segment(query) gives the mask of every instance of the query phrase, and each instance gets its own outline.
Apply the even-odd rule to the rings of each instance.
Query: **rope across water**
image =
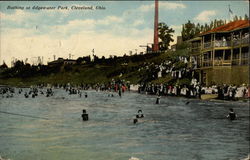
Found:
[[[33,118],[40,119],[50,120],[47,118],[41,117],[29,115],[21,114],[17,113],[13,113],[4,111],[0,111],[0,113],[7,114],[20,116]]]

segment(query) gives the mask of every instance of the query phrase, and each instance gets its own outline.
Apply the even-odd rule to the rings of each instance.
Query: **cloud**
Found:
[[[132,25],[134,26],[138,26],[144,24],[146,22],[142,19],[137,19],[139,20],[135,20]]]
[[[92,19],[78,20],[80,19],[68,21],[67,24],[57,25],[52,26],[47,29],[50,33],[51,36],[60,37],[67,37],[78,33],[84,31],[90,31],[94,32],[99,33],[103,31],[108,32],[103,29],[103,26],[110,26],[110,29],[113,33],[113,28],[118,25],[124,26],[122,24],[123,20],[122,18],[114,16],[107,16],[102,19]]]
[[[170,25],[170,28],[172,28],[176,31],[177,30],[181,30],[182,29],[182,25]]]
[[[108,25],[114,23],[122,23],[123,21],[124,20],[120,17],[114,16],[108,16],[103,19],[97,21],[96,23],[99,24]]]
[[[93,19],[87,19],[83,20],[74,20],[70,21],[65,25],[61,25],[61,27],[62,27],[69,30],[73,30],[78,28],[82,30],[85,29],[91,29],[96,25],[96,21]]]
[[[159,4],[159,8],[162,10],[171,10],[180,8],[181,9],[186,8],[186,5],[185,5],[181,3],[170,2],[166,2],[160,1]],[[141,12],[146,12],[154,10],[155,4],[153,3],[154,4],[147,5],[143,5],[138,8]]]
[[[13,57],[23,60],[27,57],[29,59],[28,63],[32,63],[31,58],[40,56],[44,58],[45,65],[48,59],[52,60],[54,53],[58,59],[58,57],[68,58],[69,53],[75,56],[73,57],[76,58],[82,56],[90,55],[93,48],[95,48],[95,54],[100,57],[104,55],[106,58],[110,55],[122,55],[127,52],[127,55],[130,50],[138,49],[138,52],[145,50],[138,46],[152,41],[152,37],[153,31],[150,29],[141,29],[122,27],[122,25],[115,25],[109,30],[105,30],[97,32],[90,27],[94,27],[98,20],[86,19],[88,20],[75,20],[71,21],[66,25],[56,26],[50,27],[50,31],[46,34],[36,35],[38,34],[30,34],[36,32],[36,29],[14,29],[10,28],[6,30],[7,34],[1,34],[1,59],[4,59],[7,64],[10,65],[10,62]],[[67,36],[62,36],[67,33],[74,29],[78,29],[78,31]],[[89,28],[85,26],[88,24]]]
[[[10,13],[6,13],[0,12],[1,20],[1,25],[2,29],[0,30],[7,28],[36,28],[37,26],[46,28],[49,26],[55,25],[57,24],[61,24],[65,22],[65,15],[66,14],[57,12],[57,14],[52,11],[46,11],[32,12],[21,10],[17,10],[14,12]]]
[[[14,28],[10,26],[4,26],[1,30],[2,34],[1,38],[2,44],[1,50],[2,56],[9,66],[11,58],[13,57],[24,60],[25,58],[29,58],[29,62],[33,62],[30,61],[32,57],[44,56],[44,60],[46,63],[50,57],[52,61],[54,53],[58,59],[58,57],[67,58],[70,52],[76,58],[82,56],[90,55],[93,48],[95,48],[95,53],[97,56],[122,55],[125,53],[128,54],[130,50],[135,51],[136,48],[138,52],[145,51],[145,48],[140,48],[139,45],[144,45],[153,41],[153,28],[142,28],[142,24],[148,23],[144,18],[144,14],[138,10],[134,9],[132,10],[125,10],[121,16],[113,15],[105,16],[98,19],[86,18],[78,18],[66,19],[64,23],[54,23],[57,21],[71,15],[66,15],[65,13],[57,14],[50,12],[43,11],[31,14],[28,18],[32,19],[32,23],[25,18],[26,12],[21,12],[21,21],[24,22],[29,23],[30,27],[22,28],[22,24]],[[5,20],[12,21],[11,17],[15,18],[16,12],[9,17],[5,17]],[[37,23],[41,20],[46,20],[46,23],[41,23],[36,27]],[[47,17],[41,17],[42,15],[46,15],[51,14]],[[51,20],[52,24],[46,24]]]
[[[161,9],[176,9],[180,8],[183,9],[187,7],[183,4],[181,3],[168,2],[164,2],[160,1],[159,6]]]
[[[210,16],[211,17],[216,15],[216,11],[212,10],[206,10],[204,11],[203,11],[194,18],[194,20],[201,21],[202,22],[206,22],[210,20]]]
[[[5,30],[9,28],[30,28],[30,29],[34,28],[38,29],[34,32],[30,32],[29,34],[57,34],[67,36],[75,33],[80,31],[81,30],[92,30],[96,27],[106,26],[116,24],[120,24],[124,22],[124,17],[120,17],[112,15],[110,16],[106,16],[99,19],[86,18],[76,17],[73,19],[67,17],[71,15],[69,15],[68,12],[61,12],[63,13],[55,12],[47,11],[47,10],[36,12],[38,13],[29,12],[21,10],[16,10],[15,12],[11,13],[6,13],[0,12],[2,26],[1,31]],[[72,17],[74,17],[76,13],[73,13]]]
[[[35,14],[34,13],[26,12],[22,10],[17,10],[12,14],[5,14],[7,13],[0,12],[1,21],[9,21],[18,22],[18,23],[22,21],[31,17],[35,16]]]
[[[138,8],[138,10],[140,10],[142,12],[146,12],[150,11],[154,9],[154,4],[149,4],[151,5],[143,5]]]

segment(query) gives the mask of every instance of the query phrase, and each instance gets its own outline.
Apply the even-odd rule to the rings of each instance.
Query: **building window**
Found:
[[[239,65],[240,59],[240,53],[238,52],[240,52],[239,48],[237,48],[233,50],[233,54],[232,65]]]
[[[248,47],[244,47],[242,48],[241,59],[241,64],[244,65],[248,65],[249,52],[249,48]]]

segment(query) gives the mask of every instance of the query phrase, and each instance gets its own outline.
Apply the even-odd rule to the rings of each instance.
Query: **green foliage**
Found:
[[[182,33],[181,31],[183,41],[184,41],[194,38],[196,29],[195,28],[195,24],[190,22],[190,20],[188,20],[188,22],[182,25]]]
[[[174,64],[175,68],[176,70],[177,68],[177,70],[182,68],[186,68],[186,64],[183,62],[179,61]]]
[[[183,41],[185,42],[183,42],[179,44],[178,43],[176,47],[177,51],[179,50],[183,50],[186,49],[190,47],[190,43]]]
[[[144,71],[140,72],[138,70],[140,66],[146,62],[159,62],[159,63],[163,60],[165,55],[160,53],[153,53],[155,54],[136,55],[119,57],[115,56],[110,57],[107,59],[103,57],[101,58],[96,58],[96,62],[88,62],[89,56],[76,59],[78,60],[76,65],[67,64],[51,65],[50,66],[44,65],[32,66],[28,64],[25,64],[21,61],[17,62],[12,68],[8,68],[0,72],[0,84],[10,84],[26,86],[43,83],[57,83],[64,84],[70,82],[75,84],[84,83],[88,84],[103,83],[108,83],[111,79],[120,78],[128,80],[132,83],[138,83],[146,77],[146,81],[150,81],[154,79],[151,74],[151,72],[156,72],[153,74],[157,74],[157,72],[153,70],[149,72]],[[122,77],[119,77],[121,73],[122,73]],[[87,63],[82,63],[84,61]]]
[[[247,14],[245,14],[244,19],[245,20],[249,20],[249,18]]]
[[[7,69],[8,67],[4,61],[2,65],[0,65],[0,69]]]
[[[236,14],[233,19],[233,21],[235,21],[239,20],[238,16]]]
[[[159,78],[155,80],[152,81],[152,83],[157,84],[168,84],[174,79],[172,77],[168,75],[169,76]]]
[[[182,25],[182,33],[181,31],[183,41],[185,41],[193,38],[197,36],[201,33],[211,30],[222,25],[226,24],[226,21],[224,20],[219,20],[215,19],[215,20],[210,22],[210,24],[204,23],[206,24],[202,25],[198,23],[197,24],[193,23],[189,20],[188,21],[188,22]],[[238,17],[234,18],[237,19],[238,19]]]
[[[67,72],[73,71],[72,65],[67,64],[67,65],[64,66],[64,70]]]
[[[186,85],[188,85],[186,86],[190,85],[191,81],[189,78],[185,78],[181,79],[176,83],[181,86]]]
[[[188,49],[186,48],[184,49],[179,49],[174,52],[169,52],[171,53],[167,54],[167,58],[165,59],[170,60],[173,62],[178,62],[179,61],[178,57],[180,56],[184,57],[188,57],[189,55]]]
[[[7,69],[0,73],[0,84],[8,84],[26,86],[44,83],[59,84],[65,84],[69,82],[71,83],[78,84],[83,83],[87,84],[104,83],[108,83],[112,79],[123,79],[132,83],[130,84],[137,84],[141,82],[146,83],[162,83],[175,84],[176,80],[171,77],[172,76],[164,73],[162,78],[157,78],[158,71],[155,66],[168,60],[172,60],[176,68],[185,68],[186,66],[181,62],[179,62],[178,56],[182,56],[186,57],[188,53],[186,47],[185,41],[175,52],[169,50],[164,53],[158,53],[139,55],[126,56],[120,57],[116,56],[107,58],[107,59],[103,57],[96,59],[96,62],[80,63],[88,59],[83,60],[84,58],[79,58],[76,65],[65,64],[55,65],[49,65],[51,66],[44,65],[32,66],[28,64],[24,64],[21,61],[15,64],[14,67]],[[145,67],[146,64],[148,68]]]
[[[90,61],[90,56],[85,56],[87,57],[79,57],[76,61],[76,62],[78,65],[81,64],[86,63],[90,63],[91,59]]]
[[[159,37],[161,41],[159,43],[159,47],[161,51],[163,51],[167,50],[170,44],[170,42],[172,42],[175,40],[171,37],[173,37],[174,30],[173,29],[168,27],[166,23],[162,22],[158,24]]]

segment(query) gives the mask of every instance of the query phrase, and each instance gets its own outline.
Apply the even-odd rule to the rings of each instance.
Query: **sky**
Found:
[[[0,65],[5,62],[9,67],[13,59],[26,60],[31,64],[36,63],[38,57],[42,58],[44,64],[60,57],[68,59],[71,54],[71,58],[75,59],[79,57],[90,55],[94,54],[100,57],[103,56],[108,57],[111,55],[121,56],[132,52],[133,54],[145,51],[145,47],[140,47],[140,45],[146,45],[153,42],[154,6],[154,1],[0,1]],[[176,36],[181,35],[181,29],[183,24],[190,20],[191,22],[203,24],[215,19],[224,19],[229,20],[229,5],[234,15],[243,16],[249,13],[249,0],[240,0],[236,1],[159,1],[159,22],[164,22],[176,31],[173,36],[176,42]],[[32,7],[50,7],[50,9],[38,9]],[[94,9],[85,9],[91,6]],[[79,7],[86,7],[80,10]]]

